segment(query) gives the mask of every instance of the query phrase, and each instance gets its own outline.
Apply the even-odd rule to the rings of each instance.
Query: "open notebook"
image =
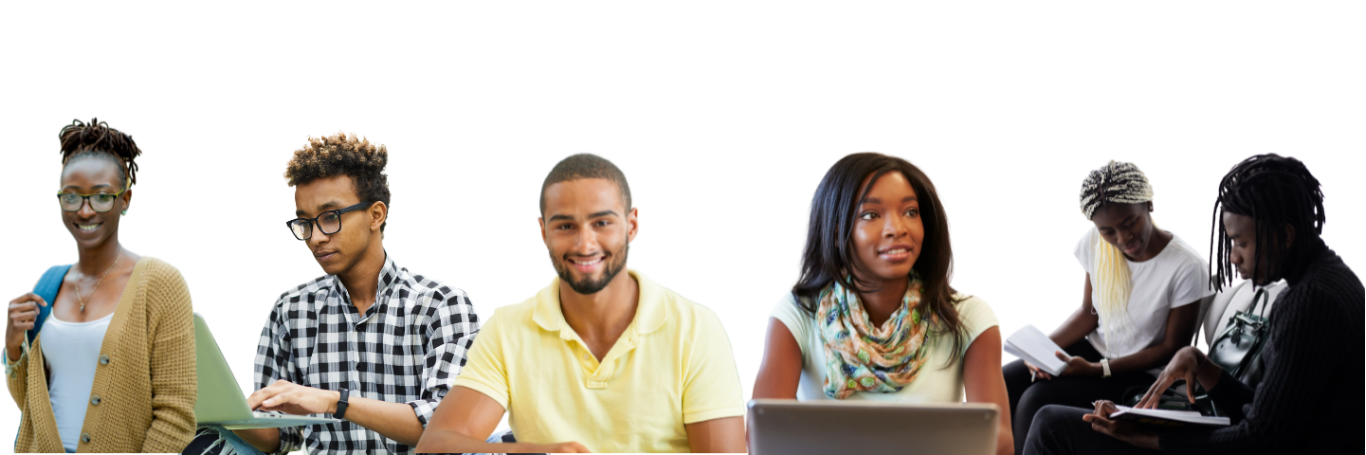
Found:
[[[1183,426],[1188,424],[1212,426],[1227,426],[1231,424],[1228,417],[1203,416],[1198,411],[1190,411],[1155,409],[1136,409],[1124,406],[1116,406],[1118,411],[1110,415],[1112,420],[1128,420],[1143,424],[1173,427]]]
[[[1008,338],[1004,344],[1004,348],[1006,352],[1030,363],[1053,376],[1058,376],[1067,367],[1067,363],[1061,360],[1056,356],[1055,352],[1063,352],[1062,348],[1056,345],[1053,341],[1032,325],[1027,325]]]

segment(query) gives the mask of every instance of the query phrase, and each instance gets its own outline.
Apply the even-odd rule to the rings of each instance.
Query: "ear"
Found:
[[[547,236],[543,217],[537,217],[539,229],[542,237],[543,242],[548,244],[548,240]]]
[[[1287,223],[1284,225],[1284,229],[1285,239],[1283,247],[1286,252],[1292,247],[1294,243],[1296,230],[1293,225]]]
[[[1149,214],[1150,213],[1154,212],[1154,205],[1152,201],[1150,201],[1146,203]]]
[[[372,218],[370,226],[370,231],[379,232],[381,227],[387,219],[387,205],[382,202],[376,202],[370,206],[367,212]]]
[[[638,208],[632,208],[628,213],[626,219],[628,226],[628,233],[627,237],[628,243],[634,240],[638,231]]]
[[[131,204],[132,194],[134,192],[130,188],[123,193],[119,198],[122,202],[122,208],[119,210],[120,212],[128,210]]]

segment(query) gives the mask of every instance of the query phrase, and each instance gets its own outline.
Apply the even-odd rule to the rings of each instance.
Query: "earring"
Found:
[[[121,211],[121,215],[125,216],[129,213],[128,212],[126,209]]]

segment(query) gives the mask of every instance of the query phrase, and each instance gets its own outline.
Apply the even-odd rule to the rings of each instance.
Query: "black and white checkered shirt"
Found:
[[[400,268],[387,256],[380,274],[376,303],[361,316],[339,278],[329,274],[281,295],[260,336],[254,375],[259,390],[280,379],[323,390],[349,389],[350,396],[410,405],[424,427],[462,367],[479,326],[476,313],[464,292]],[[332,424],[280,429],[280,455],[305,446],[310,454],[335,454],[412,453],[412,448],[348,421]]]

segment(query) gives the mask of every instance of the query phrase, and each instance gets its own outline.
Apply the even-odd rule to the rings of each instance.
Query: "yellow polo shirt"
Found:
[[[477,336],[467,362],[454,384],[478,391],[499,402],[510,414],[510,424],[518,441],[540,444],[577,441],[594,452],[689,452],[685,424],[745,415],[742,390],[729,342],[721,322],[713,312],[653,282],[636,271],[627,272],[639,283],[639,303],[633,321],[602,360],[595,359],[577,333],[566,323],[560,306],[558,278],[526,302],[498,309]]]

